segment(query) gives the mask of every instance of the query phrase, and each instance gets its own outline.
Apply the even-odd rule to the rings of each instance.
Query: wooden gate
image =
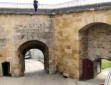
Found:
[[[83,68],[82,79],[85,80],[92,79],[94,75],[93,68],[93,62],[91,60],[87,59],[83,59]]]

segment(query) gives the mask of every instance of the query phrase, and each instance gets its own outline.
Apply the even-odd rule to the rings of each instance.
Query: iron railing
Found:
[[[81,6],[85,5],[89,5],[97,3],[100,3],[111,2],[111,0],[74,0],[72,1],[66,2],[58,4],[39,4],[39,8],[42,9],[54,9],[68,7]],[[0,2],[0,8],[33,8],[33,3],[23,3],[17,2],[19,3],[11,2]]]

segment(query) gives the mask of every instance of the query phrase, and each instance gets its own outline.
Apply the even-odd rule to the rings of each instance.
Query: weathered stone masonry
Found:
[[[45,56],[45,68],[49,73],[53,73],[57,72],[63,74],[64,74],[75,79],[81,79],[84,74],[83,65],[83,61],[84,59],[88,59],[93,62],[98,59],[103,58],[110,60],[111,47],[110,43],[111,39],[111,28],[110,30],[111,26],[110,27],[111,21],[111,13],[110,6],[105,4],[105,8],[102,4],[100,7],[91,6],[95,10],[90,10],[90,6],[89,5],[87,9],[84,8],[84,10],[79,8],[65,8],[64,12],[62,8],[63,13],[60,12],[60,9],[56,10],[57,9],[50,10],[43,12],[43,11],[39,10],[38,14],[33,14],[32,11],[23,11],[25,12],[18,10],[17,12],[15,11],[6,10],[5,9],[0,11],[0,64],[0,76],[3,76],[2,63],[7,62],[11,63],[10,64],[10,72],[12,76],[20,76],[24,75],[24,53],[28,50],[32,48],[37,48],[41,50]],[[94,68],[94,76],[96,76],[96,67],[97,65],[95,63]],[[48,14],[46,16],[45,12]]]
[[[54,42],[53,37],[53,33],[52,22],[49,16],[45,15],[32,15],[34,16],[26,15],[14,15],[16,14],[8,15],[2,15],[1,13],[0,17],[1,21],[0,20],[1,31],[0,36],[1,40],[0,44],[1,48],[0,52],[1,54],[0,59],[1,57],[0,62],[2,63],[8,61],[6,62],[10,62],[11,66],[11,73],[13,76],[17,76],[22,75],[20,71],[21,71],[21,64],[19,59],[20,59],[19,49],[22,44],[28,42],[28,41],[32,41],[32,45],[34,40],[36,41],[40,41],[45,44],[48,48],[49,54],[47,54],[51,57],[50,58],[54,56],[53,53],[53,45],[54,47],[53,42]],[[0,67],[1,71],[3,70]],[[48,57],[47,55],[46,57]],[[28,47],[27,48],[28,50]],[[51,60],[50,61],[51,63]],[[50,66],[49,67],[50,69]],[[2,76],[2,73],[1,74]]]

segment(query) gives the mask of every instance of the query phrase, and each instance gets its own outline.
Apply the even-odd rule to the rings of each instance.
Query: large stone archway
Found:
[[[88,73],[89,72],[94,72],[92,73],[91,74],[94,75],[88,79],[90,79],[94,77],[94,76],[98,74],[96,73],[95,73],[97,69],[94,68],[97,67],[97,64],[94,64],[96,60],[103,58],[109,60],[111,60],[111,55],[110,57],[111,53],[111,26],[107,24],[103,23],[93,23],[91,24],[90,24],[86,26],[82,29],[79,31],[80,41],[80,75],[82,79],[83,77],[83,75],[88,76],[90,75],[87,75],[91,73]],[[89,69],[86,70],[92,70],[94,71],[90,71],[84,72],[85,69],[82,67],[85,67],[84,63],[85,61],[83,60],[87,59],[95,65],[90,65],[93,67]],[[87,62],[86,67],[87,69],[88,64],[91,64]],[[86,72],[87,74],[85,74]]]
[[[21,67],[20,70],[20,72],[21,70],[20,75],[24,75],[25,67],[25,54],[28,50],[33,49],[38,49],[42,51],[44,55],[44,68],[48,73],[49,69],[49,54],[47,45],[40,41],[34,40],[30,41],[28,41],[24,43],[20,46],[18,50],[19,56],[19,62]]]

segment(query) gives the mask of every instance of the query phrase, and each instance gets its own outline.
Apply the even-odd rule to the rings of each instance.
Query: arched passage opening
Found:
[[[42,53],[43,57],[44,55],[43,60],[44,58],[43,62],[44,66],[44,70],[48,72],[49,68],[49,54],[48,56],[49,52],[48,54],[48,49],[47,45],[40,41],[35,40],[29,41],[22,44],[19,49],[19,55],[21,67],[21,74],[24,75],[25,69],[25,59],[31,59],[29,58],[34,59],[34,55],[31,53],[35,52],[38,53]],[[33,55],[32,57],[28,55],[27,56],[28,52],[30,55],[30,51],[32,56]],[[38,66],[34,67],[34,68],[38,68],[36,67]],[[37,57],[36,59],[38,59]],[[31,60],[30,62],[32,62]]]
[[[105,72],[103,73],[106,73],[106,74],[103,75],[107,76],[108,73],[107,73],[106,72],[108,71],[111,66],[111,60],[109,59],[100,58],[98,59],[97,59],[93,61],[94,69],[94,76],[95,78],[98,74],[98,76],[102,75],[101,72],[103,72],[105,70]]]
[[[25,54],[25,74],[32,74],[33,73],[34,74],[36,72],[40,72],[44,70],[44,55],[42,51],[38,49],[32,49],[28,50]]]
[[[97,22],[99,23],[94,23],[87,25],[84,27],[79,31],[80,43],[80,76],[82,80],[86,80],[94,78],[98,75],[97,74],[101,72],[101,68],[98,67],[101,67],[101,59],[104,59],[102,58],[109,60],[111,59],[111,42],[110,44],[111,38],[111,26],[105,23],[101,23]]]

